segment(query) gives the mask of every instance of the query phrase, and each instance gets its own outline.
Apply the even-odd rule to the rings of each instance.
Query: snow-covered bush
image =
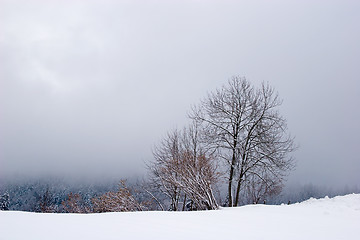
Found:
[[[125,181],[120,181],[119,188],[117,192],[108,192],[97,198],[93,198],[92,200],[94,212],[120,212],[137,211],[141,211],[145,209],[144,205],[138,202],[132,193],[130,189],[126,186]]]

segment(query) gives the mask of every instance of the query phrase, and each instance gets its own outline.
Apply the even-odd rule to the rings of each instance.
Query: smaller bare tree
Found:
[[[126,186],[125,181],[121,181],[119,185],[119,190],[116,192],[108,192],[97,198],[93,198],[92,200],[94,212],[118,212],[139,211],[143,211],[145,207],[140,203],[136,200],[130,189]]]
[[[219,179],[216,165],[213,156],[205,151],[199,140],[200,131],[197,124],[195,122],[190,126],[180,131],[176,130],[168,134],[158,147],[155,148],[154,155],[155,161],[149,167],[152,174],[152,182],[160,188],[171,200],[171,210],[179,210],[178,206],[180,197],[183,196],[183,211],[185,208],[186,200],[191,200],[197,209],[217,209],[218,205],[213,192],[213,188]]]
[[[180,165],[176,166],[180,168],[174,169],[174,170],[178,171],[180,178],[174,180],[174,184],[177,184],[186,194],[192,201],[198,210],[205,209],[210,210],[218,208],[218,204],[214,196],[213,190],[213,186],[218,182],[218,174],[213,159],[212,159],[204,154],[198,156],[194,156],[193,153],[185,151],[182,155]]]
[[[176,130],[168,134],[155,148],[153,152],[154,157],[154,161],[149,164],[148,167],[150,174],[150,184],[153,188],[158,190],[162,192],[170,201],[170,205],[169,210],[174,211],[180,210],[179,205],[181,197],[186,198],[181,190],[177,184],[175,184],[173,180],[179,178],[178,172],[174,170],[174,167],[180,164],[180,147],[180,132]]]
[[[92,211],[91,207],[86,205],[81,195],[77,193],[76,194],[70,193],[67,200],[62,202],[63,209],[68,213],[88,213],[92,212]]]

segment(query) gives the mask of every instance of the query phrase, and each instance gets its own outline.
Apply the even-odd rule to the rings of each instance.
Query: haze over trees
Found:
[[[263,83],[258,88],[242,77],[234,76],[224,86],[212,92],[197,105],[193,107],[189,115],[190,124],[183,128],[170,131],[160,142],[155,145],[153,152],[153,160],[148,162],[148,176],[141,184],[133,185],[127,185],[125,181],[121,181],[117,191],[95,192],[87,196],[83,194],[70,192],[59,197],[47,187],[35,196],[36,202],[32,204],[32,210],[42,212],[74,212],[78,213],[120,211],[169,210],[173,211],[196,210],[208,210],[217,209],[220,205],[237,206],[245,202],[258,203],[263,202],[281,192],[286,175],[294,166],[294,160],[290,154],[296,149],[293,137],[288,133],[286,121],[279,111],[282,101],[274,89],[269,84]],[[223,190],[226,185],[226,191]]]

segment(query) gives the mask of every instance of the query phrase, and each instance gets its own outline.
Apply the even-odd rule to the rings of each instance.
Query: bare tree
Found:
[[[175,130],[174,132],[168,133],[166,137],[162,140],[160,144],[156,146],[153,152],[154,160],[148,167],[150,171],[150,178],[151,184],[153,188],[158,189],[169,198],[171,202],[170,205],[169,210],[174,211],[179,211],[179,203],[180,199],[183,194],[181,190],[177,184],[175,184],[173,180],[179,178],[178,172],[173,170],[176,166],[180,164],[180,147],[180,135],[179,131]]]
[[[218,174],[217,174],[215,165],[212,159],[204,154],[200,154],[196,157],[190,152],[185,151],[182,155],[180,167],[181,168],[175,169],[179,172],[180,178],[173,182],[178,185],[187,195],[194,205],[196,209],[205,209],[210,210],[217,209],[218,205],[213,192],[213,185],[217,183],[218,179]]]
[[[279,114],[278,109],[282,103],[274,89],[267,84],[263,83],[259,89],[254,88],[245,78],[236,76],[229,80],[227,85],[209,94],[207,98],[203,100],[199,106],[193,108],[190,118],[201,123],[204,129],[204,135],[203,140],[209,144],[212,148],[217,150],[221,158],[225,160],[228,174],[228,206],[237,206],[239,202],[239,198],[243,182],[246,175],[254,174],[260,176],[261,172],[269,172],[281,182],[286,174],[293,166],[293,159],[289,155],[295,148],[293,139],[287,132],[286,120]],[[235,194],[235,202],[234,200],[233,194]]]
[[[118,212],[139,211],[143,211],[145,207],[143,204],[138,202],[135,198],[131,191],[126,185],[125,181],[120,181],[119,188],[117,192],[108,192],[97,198],[92,199],[93,208],[94,212]]]
[[[183,199],[183,211],[185,208],[186,200],[190,200],[196,207],[196,209],[217,209],[218,205],[213,193],[213,186],[218,182],[218,175],[217,170],[213,156],[207,153],[204,148],[200,145],[199,138],[199,128],[195,122],[190,126],[180,131],[176,130],[168,134],[166,138],[155,148],[154,153],[155,160],[149,167],[152,173],[152,180],[171,200],[171,210],[179,210],[178,206],[180,197]]]
[[[77,193],[73,194],[74,193],[70,193],[69,195],[68,193],[67,199],[66,201],[62,201],[62,205],[65,212],[70,213],[88,213],[92,212],[92,210],[90,206],[87,206],[84,201],[81,195]]]
[[[215,156],[208,151],[200,142],[201,132],[198,123],[194,121],[188,128],[184,128],[182,132],[181,145],[181,155],[179,167],[178,169],[174,169],[179,173],[179,177],[176,182],[180,187],[192,201],[195,205],[197,209],[217,209],[218,205],[213,192],[213,188],[217,183],[219,179],[219,174],[217,171],[217,166],[215,160]]]

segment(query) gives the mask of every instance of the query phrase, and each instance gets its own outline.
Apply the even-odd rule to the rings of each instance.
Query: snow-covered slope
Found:
[[[312,199],[303,202],[290,205],[273,206],[263,205],[251,205],[234,208],[226,208],[216,211],[190,212],[141,212],[119,213],[89,214],[85,215],[79,214],[46,214],[4,211],[0,211],[0,240],[21,239],[45,240],[52,239],[84,239],[89,240],[96,239],[100,240],[107,239],[165,239],[169,240],[178,239],[274,239],[287,239],[291,240],[298,239],[360,239],[360,193],[332,198]]]

